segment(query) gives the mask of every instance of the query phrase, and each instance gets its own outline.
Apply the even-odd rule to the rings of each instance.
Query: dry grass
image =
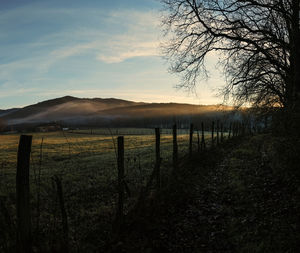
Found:
[[[65,132],[32,133],[33,136],[31,160],[31,175],[34,176],[35,170],[41,168],[42,176],[52,177],[55,173],[61,175],[68,174],[72,174],[72,178],[79,177],[93,175],[100,173],[106,174],[110,178],[116,176],[116,157],[115,148],[118,135],[125,135],[125,162],[128,175],[137,169],[142,171],[147,176],[151,171],[153,167],[155,158],[155,138],[153,129],[138,129],[128,128],[126,129],[95,129],[91,135],[89,130],[81,130]],[[12,134],[10,135],[0,135],[0,174],[2,182],[13,182],[15,175],[19,134]],[[163,129],[161,137],[161,154],[164,163],[170,162],[172,154],[172,133],[170,129]],[[187,130],[181,130],[178,134],[179,155],[182,155],[188,151],[188,137]],[[42,160],[40,160],[41,143],[43,138],[42,153]]]
[[[124,135],[125,143],[125,180],[131,192],[130,196],[126,193],[125,213],[135,201],[142,186],[145,186],[154,168],[155,160],[155,138],[153,129],[130,129],[95,129],[91,135],[89,130],[78,130],[74,132],[64,132],[32,133],[33,137],[30,172],[30,182],[33,222],[34,226],[40,219],[40,229],[39,234],[45,236],[44,241],[50,240],[52,236],[60,233],[58,224],[59,216],[57,206],[56,190],[52,183],[53,175],[58,175],[62,180],[68,216],[70,224],[70,233],[74,241],[70,241],[74,248],[92,231],[101,227],[100,243],[110,229],[117,198],[117,171],[115,147],[118,135]],[[16,164],[19,135],[0,135],[0,196],[5,196],[6,204],[9,208],[13,220],[15,216],[15,182]],[[172,131],[164,128],[161,135],[161,155],[162,159],[161,172],[164,176],[164,180],[168,180],[169,173],[172,168]],[[178,135],[178,146],[179,158],[186,154],[188,150],[188,130],[179,130]],[[40,218],[37,213],[38,193],[40,191]],[[197,137],[195,133],[194,138],[195,151],[196,150]],[[42,154],[41,160],[41,144],[43,138]],[[42,175],[38,181],[39,171]],[[210,139],[210,133],[205,136]],[[78,251],[84,252],[85,248]]]

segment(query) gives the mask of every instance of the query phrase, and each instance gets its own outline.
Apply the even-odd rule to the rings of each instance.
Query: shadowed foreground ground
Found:
[[[300,156],[298,139],[283,137],[272,137],[268,135],[259,135],[238,140],[233,140],[222,147],[194,157],[193,161],[185,165],[181,165],[169,186],[161,192],[151,196],[143,208],[128,215],[126,224],[120,236],[107,245],[105,251],[110,252],[297,252],[300,246],[299,212],[300,208],[299,168]]]

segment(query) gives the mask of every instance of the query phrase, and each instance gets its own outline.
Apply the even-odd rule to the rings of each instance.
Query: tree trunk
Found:
[[[289,27],[290,49],[290,66],[287,79],[286,86],[286,93],[285,116],[285,125],[288,132],[292,132],[300,126],[300,70],[300,51],[299,47],[300,41],[299,18],[299,6],[300,0],[292,0],[292,10],[293,10]]]

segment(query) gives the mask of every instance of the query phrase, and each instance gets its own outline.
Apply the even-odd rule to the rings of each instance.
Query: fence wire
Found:
[[[69,219],[72,237],[74,241],[85,237],[89,227],[101,217],[110,225],[115,212],[117,197],[117,136],[124,135],[125,151],[125,185],[126,192],[125,213],[134,204],[142,188],[145,187],[155,166],[155,134],[154,129],[94,129],[92,130],[80,130],[46,133],[39,133],[33,134],[30,171],[30,182],[33,223],[36,230],[42,231],[46,235],[53,235],[59,231],[59,211],[56,190],[53,177],[58,175],[62,180],[64,196]],[[15,219],[15,210],[14,206],[16,186],[15,182],[17,162],[18,135],[0,135],[0,197],[4,198],[11,211],[12,219]],[[172,168],[173,140],[172,129],[161,129],[160,147],[162,160],[161,165],[161,175],[169,175]],[[189,151],[189,129],[177,129],[178,155],[179,159],[185,156]],[[198,141],[196,130],[193,136],[193,151],[198,151]],[[206,141],[210,138],[210,132],[205,132]]]

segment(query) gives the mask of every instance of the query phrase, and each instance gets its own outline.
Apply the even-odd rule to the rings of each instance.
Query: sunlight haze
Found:
[[[215,67],[216,60],[212,57],[207,62],[211,78],[198,84],[197,94],[173,88],[180,82],[180,78],[168,72],[169,65],[161,56],[160,44],[163,40],[162,31],[160,27],[161,4],[155,0],[133,1],[95,1],[91,0],[83,1],[76,0],[72,1],[37,1],[33,0],[23,1],[17,0],[11,1],[5,0],[1,3],[0,12],[1,45],[0,72],[0,109],[25,106],[45,100],[68,95],[87,98],[100,97],[104,98],[113,97],[135,101],[152,102],[171,102],[201,104],[217,104],[222,102],[222,98],[215,96],[217,88],[222,85],[224,81]]]

